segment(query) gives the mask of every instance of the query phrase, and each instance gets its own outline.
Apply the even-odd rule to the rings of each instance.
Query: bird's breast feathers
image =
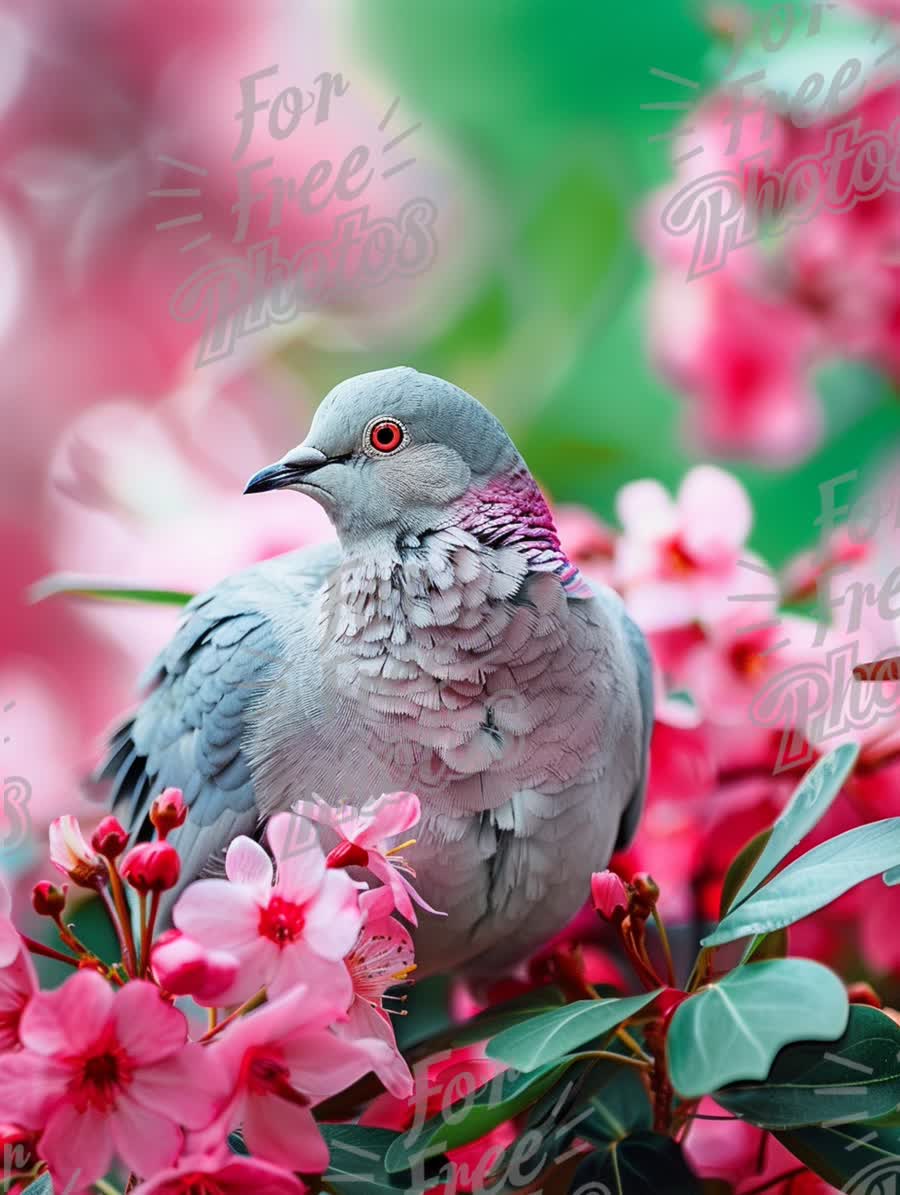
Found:
[[[615,644],[597,619],[593,601],[573,599],[556,573],[530,571],[527,559],[513,547],[485,545],[463,528],[450,528],[399,546],[394,558],[345,558],[322,590],[317,632],[322,668],[321,685],[335,703],[326,723],[345,769],[331,767],[330,778],[347,782],[347,772],[418,792],[423,801],[450,811],[480,811],[499,807],[525,788],[550,794],[601,777],[605,742],[623,732],[621,704],[615,701],[616,671]],[[298,773],[312,780],[309,743]]]

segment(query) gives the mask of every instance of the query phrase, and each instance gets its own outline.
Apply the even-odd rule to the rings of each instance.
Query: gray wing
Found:
[[[642,632],[628,615],[623,612],[622,617],[626,638],[633,652],[636,664],[642,723],[641,773],[636,787],[623,812],[615,849],[619,850],[630,844],[636,832],[642,811],[648,781],[650,745],[654,721],[654,693],[652,664],[647,642]]]
[[[238,833],[254,834],[259,819],[250,767],[243,749],[247,715],[279,671],[290,664],[282,649],[271,612],[289,603],[296,612],[315,594],[339,560],[340,550],[335,543],[291,553],[234,575],[189,603],[179,630],[144,678],[152,688],[139,710],[116,730],[98,778],[111,780],[113,808],[141,836],[149,836],[147,817],[152,799],[166,786],[180,787],[190,808],[188,821],[172,838],[183,859],[183,882],[197,876]]]

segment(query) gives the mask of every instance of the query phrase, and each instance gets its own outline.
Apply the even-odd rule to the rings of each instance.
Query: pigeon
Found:
[[[557,934],[585,903],[590,877],[634,836],[644,798],[653,715],[652,669],[645,640],[612,589],[589,583],[565,554],[543,495],[499,419],[457,385],[406,366],[356,376],[337,385],[318,406],[305,441],[251,478],[244,493],[292,489],[321,503],[334,526],[338,541],[288,552],[232,575],[186,604],[182,623],[145,678],[147,697],[113,734],[100,775],[111,783],[113,807],[139,835],[149,836],[149,803],[166,786],[181,788],[190,811],[186,823],[170,837],[182,855],[182,882],[216,871],[231,840],[241,834],[262,838],[267,818],[304,800],[359,807],[384,793],[413,792],[422,804],[415,845],[405,852],[424,900],[445,916],[420,915],[415,932],[417,977],[450,972],[483,979],[509,970]]]

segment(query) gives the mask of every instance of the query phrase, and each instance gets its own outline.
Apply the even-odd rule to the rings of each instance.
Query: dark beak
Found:
[[[303,481],[304,477],[329,462],[328,457],[317,449],[300,446],[289,453],[279,461],[262,469],[252,476],[245,487],[244,493],[249,494],[290,487]]]

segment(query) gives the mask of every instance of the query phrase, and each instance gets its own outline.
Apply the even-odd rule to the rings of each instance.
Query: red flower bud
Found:
[[[109,815],[101,820],[94,832],[91,839],[91,845],[96,852],[107,859],[113,860],[119,856],[127,846],[129,835],[116,817]]]
[[[607,870],[602,872],[594,872],[591,878],[591,891],[594,908],[604,920],[613,921],[617,911],[625,912],[628,905],[628,895],[625,886],[620,877],[611,871]]]
[[[60,888],[47,881],[41,881],[35,885],[32,891],[32,904],[35,911],[38,915],[51,917],[55,919],[61,915],[65,907],[67,886]]]
[[[326,859],[326,867],[333,869],[339,869],[354,866],[367,866],[369,857],[367,851],[357,843],[348,840],[344,840],[331,850]]]
[[[153,800],[150,810],[149,817],[158,834],[160,840],[165,840],[169,832],[179,827],[185,822],[187,815],[187,807],[184,801],[182,792],[179,788],[169,787]]]
[[[175,996],[190,995],[200,1004],[215,1005],[222,994],[232,985],[238,970],[238,960],[224,951],[210,951],[189,937],[176,930],[169,930],[159,937],[151,952],[151,964],[155,978],[162,988]]]
[[[180,859],[174,847],[164,841],[142,843],[132,848],[125,857],[120,868],[121,876],[139,893],[162,892],[173,888],[179,879],[180,871]]]
[[[883,1009],[883,1001],[871,985],[865,982],[858,982],[848,985],[847,990],[848,999],[851,1004],[867,1005],[879,1009]]]

